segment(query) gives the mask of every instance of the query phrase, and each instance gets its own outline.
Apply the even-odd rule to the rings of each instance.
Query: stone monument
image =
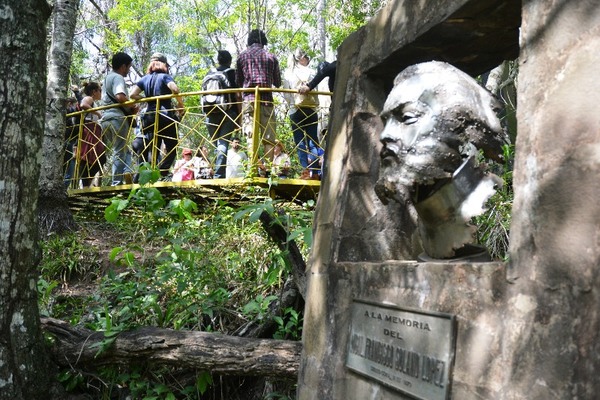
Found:
[[[600,101],[600,85],[596,71],[600,48],[600,8],[593,2],[523,2],[516,0],[425,0],[420,2],[393,0],[362,29],[349,37],[338,50],[338,70],[322,185],[315,217],[314,242],[309,265],[301,363],[298,384],[299,400],[330,399],[519,399],[593,399],[600,390],[600,273],[600,184],[600,122],[596,108]],[[417,262],[423,249],[414,194],[380,180],[381,133],[385,126],[380,114],[394,86],[394,78],[408,66],[434,60],[444,61],[475,77],[503,62],[519,57],[518,128],[514,174],[515,193],[509,262]],[[401,199],[384,204],[374,192],[378,181],[380,195]]]
[[[502,162],[503,150],[501,146],[509,141],[496,113],[501,109],[499,101],[471,77],[449,64],[432,61],[405,68],[394,80],[394,86],[385,103],[381,115],[386,124],[381,134],[382,146],[379,179],[375,189],[385,205],[390,200],[404,204],[407,199],[413,203],[419,216],[419,233],[428,259],[449,259],[464,258],[485,254],[481,247],[474,245],[475,227],[469,224],[470,220],[484,211],[484,204],[495,192],[495,186],[503,184],[498,177],[483,170],[477,163],[479,149],[487,158]]]

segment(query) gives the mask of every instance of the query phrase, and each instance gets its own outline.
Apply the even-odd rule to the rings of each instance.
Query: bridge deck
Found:
[[[282,200],[293,204],[300,205],[309,200],[316,200],[320,187],[320,182],[315,180],[285,179],[278,179],[270,181],[266,178],[239,178],[235,179],[204,179],[181,182],[157,182],[151,185],[159,190],[164,197],[168,199],[183,196],[188,197],[200,204],[204,204],[219,201],[231,205],[260,202],[268,198]],[[126,185],[95,187],[82,189],[69,189],[68,196],[70,207],[75,210],[91,207],[98,207],[107,206],[111,198],[121,195],[126,196],[132,189],[141,187],[137,184],[124,184]]]

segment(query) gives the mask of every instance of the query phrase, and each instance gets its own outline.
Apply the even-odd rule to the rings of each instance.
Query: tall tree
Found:
[[[48,398],[51,379],[50,366],[41,334],[37,301],[37,278],[36,269],[40,255],[37,240],[37,210],[38,178],[40,170],[42,137],[44,132],[44,108],[46,79],[46,24],[50,11],[46,0],[1,0],[0,5],[0,53],[5,61],[0,64],[0,186],[0,286],[0,400],[39,399]]]
[[[317,48],[322,56],[323,60],[327,60],[327,46],[326,23],[325,13],[326,7],[326,0],[318,0],[316,11],[318,16],[317,23]]]
[[[75,229],[76,225],[72,214],[68,206],[66,190],[63,181],[63,167],[65,120],[67,92],[73,45],[73,38],[76,24],[79,1],[61,0],[56,0],[53,7],[51,28],[52,38],[48,68],[46,97],[47,102],[45,132],[43,143],[43,162],[39,180],[39,207],[40,229],[41,233],[58,232]]]

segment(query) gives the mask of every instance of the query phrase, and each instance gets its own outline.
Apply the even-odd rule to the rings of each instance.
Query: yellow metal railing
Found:
[[[255,92],[252,137],[245,137],[243,117],[237,113],[243,106],[239,100],[232,101],[229,106],[236,111],[218,115],[223,117],[211,118],[216,110],[204,110],[201,103],[201,96],[210,93],[202,91],[146,98],[117,105],[110,105],[68,114],[67,117],[75,117],[79,123],[67,128],[67,148],[65,158],[65,184],[72,190],[90,187],[104,187],[114,185],[113,170],[114,165],[125,165],[122,184],[133,183],[142,162],[147,162],[151,168],[160,169],[164,180],[171,180],[176,160],[181,159],[182,149],[187,148],[209,165],[214,173],[217,169],[215,163],[218,153],[218,136],[228,125],[227,132],[222,141],[229,149],[232,138],[237,137],[241,142],[241,148],[248,156],[248,163],[245,167],[245,177],[265,176],[271,168],[271,158],[260,144],[275,144],[263,137],[266,127],[260,124],[261,104],[260,99],[263,92],[272,91],[274,98],[274,111],[271,118],[275,118],[277,141],[281,143],[291,162],[288,175],[279,179],[294,179],[320,176],[320,161],[323,153],[329,110],[330,92],[310,92],[318,95],[321,104],[303,120],[296,120],[296,127],[305,128],[293,132],[288,112],[290,107],[285,97],[293,96],[297,91],[281,89],[254,88],[250,89],[226,89],[218,92],[240,98],[242,92]],[[143,109],[149,102],[155,102],[156,108],[178,96],[184,97],[185,108],[179,119],[175,108],[163,108],[160,113],[140,113],[132,117],[124,117],[112,121],[112,129],[104,118],[96,122],[93,117],[95,110],[101,113],[110,108],[137,104]],[[229,179],[221,176],[222,185],[239,182],[241,178]],[[306,129],[313,133],[313,138],[306,136]],[[140,137],[143,145],[141,154],[139,147]],[[253,143],[251,150],[246,147],[249,142]],[[200,151],[204,147],[208,150],[207,154]],[[144,134],[151,131],[152,135],[145,137]],[[150,126],[154,129],[141,129]],[[125,146],[120,150],[119,143]]]

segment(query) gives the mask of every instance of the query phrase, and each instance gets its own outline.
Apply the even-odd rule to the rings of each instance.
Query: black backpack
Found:
[[[202,82],[202,91],[211,92],[201,96],[201,104],[205,113],[212,111],[216,107],[223,111],[228,110],[231,106],[230,98],[229,94],[221,93],[213,93],[216,91],[231,88],[231,84],[226,75],[228,71],[232,70],[230,67],[222,71],[219,71],[215,69],[211,70],[204,78]]]

